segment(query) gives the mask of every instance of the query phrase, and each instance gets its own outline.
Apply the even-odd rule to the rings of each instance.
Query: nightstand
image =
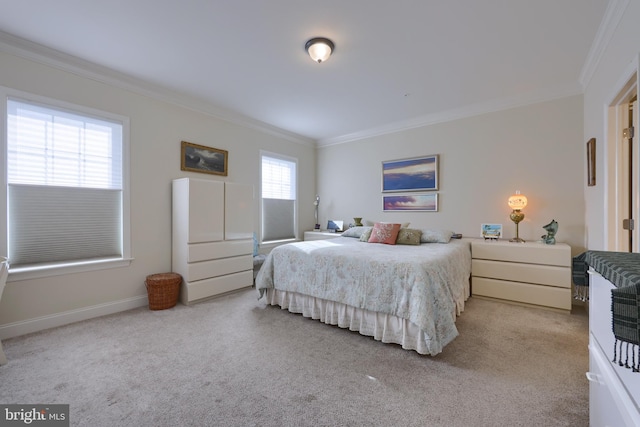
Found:
[[[473,295],[520,303],[566,310],[571,310],[571,247],[561,242],[550,246],[540,242],[516,243],[505,241],[472,240],[472,291]]]
[[[305,241],[314,240],[322,240],[336,238],[341,236],[341,232],[335,233],[336,232],[318,231],[305,231],[304,234],[304,239]]]

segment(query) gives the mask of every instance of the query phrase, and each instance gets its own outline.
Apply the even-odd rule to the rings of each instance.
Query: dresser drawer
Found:
[[[626,427],[636,427],[640,425],[640,414],[628,391],[612,371],[610,363],[598,347],[589,343],[589,371],[587,375],[589,382],[589,396],[590,406],[589,410],[590,426],[595,427],[615,426]]]
[[[541,243],[531,242],[522,243],[502,242],[472,242],[472,255],[474,259],[482,259],[533,264],[538,264],[570,267],[571,263],[571,250],[569,246],[565,244],[547,245]]]
[[[235,240],[233,241],[228,241],[212,242],[193,244],[188,245],[188,258],[187,262],[191,263],[218,258],[225,258],[235,256],[251,254],[253,253],[253,240]]]
[[[246,287],[252,286],[253,282],[253,275],[252,271],[246,271],[193,282],[183,283],[181,291],[181,300],[185,305],[203,299],[222,294]]]
[[[603,426],[624,426],[626,425],[616,403],[619,399],[615,389],[612,389],[612,383],[606,379],[606,363],[600,354],[590,344],[589,349],[589,372],[586,374],[589,381],[589,399],[590,403],[589,418],[589,425],[594,427]]]
[[[229,274],[247,270],[253,271],[252,255],[245,255],[237,257],[219,259],[188,264],[187,269],[187,276],[186,280],[190,282]]]
[[[472,273],[474,277],[481,277],[537,284],[567,288],[571,288],[571,270],[567,267],[541,265],[517,263],[494,261],[479,259],[472,259]]]
[[[500,299],[561,309],[567,310],[571,310],[571,289],[539,285],[479,277],[473,276],[472,283],[473,295],[483,296]]]

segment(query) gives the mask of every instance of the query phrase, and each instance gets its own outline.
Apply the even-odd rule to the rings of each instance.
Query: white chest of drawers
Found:
[[[506,241],[487,241],[478,239],[472,241],[472,295],[488,297],[502,300],[566,310],[571,310],[571,247],[562,243],[551,245],[536,242],[515,243]]]
[[[615,339],[612,330],[611,291],[615,287],[612,283],[594,271],[590,270],[589,287],[589,366],[590,372],[586,374],[589,380],[590,406],[590,427],[597,427],[612,426],[619,427],[640,427],[640,373],[636,373],[613,362]]]
[[[254,188],[250,185],[192,178],[181,178],[173,181],[172,205],[172,270],[183,277],[180,300],[186,305],[252,285],[253,279],[252,253],[253,247],[253,213],[252,208]]]

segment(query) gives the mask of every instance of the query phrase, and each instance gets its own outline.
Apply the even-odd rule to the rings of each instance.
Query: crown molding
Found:
[[[579,81],[584,91],[589,84],[601,60],[605,50],[612,38],[614,33],[620,22],[629,3],[629,0],[610,0],[607,6],[604,17],[601,22],[579,77]]]
[[[572,96],[584,94],[581,87],[577,82],[576,84],[563,87],[537,91],[533,93],[515,97],[500,99],[427,115],[374,128],[336,137],[318,140],[316,145],[320,148],[351,142],[359,140],[436,124],[457,120],[480,115],[539,103]]]
[[[141,95],[215,117],[225,121],[283,138],[289,141],[309,146],[315,146],[315,140],[287,131],[191,96],[185,95],[111,69],[27,40],[5,32],[0,31],[0,51],[38,63]]]
[[[318,140],[316,145],[320,148],[351,142],[358,140],[411,129],[460,119],[521,106],[582,94],[589,83],[607,47],[629,4],[629,0],[610,0],[585,62],[581,71],[577,86],[558,88],[513,98],[497,100],[432,114],[409,120],[335,137]]]

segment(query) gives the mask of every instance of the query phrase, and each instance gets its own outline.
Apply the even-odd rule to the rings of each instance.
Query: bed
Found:
[[[358,332],[382,342],[399,344],[405,349],[428,355],[436,355],[458,335],[455,322],[470,294],[471,251],[469,242],[461,239],[450,239],[451,234],[434,233],[429,230],[418,230],[422,239],[416,244],[391,244],[369,243],[366,235],[373,227],[362,227],[361,230],[347,231],[342,236],[331,239],[290,243],[276,247],[268,255],[256,278],[256,287],[260,296],[265,302],[325,323]]]

